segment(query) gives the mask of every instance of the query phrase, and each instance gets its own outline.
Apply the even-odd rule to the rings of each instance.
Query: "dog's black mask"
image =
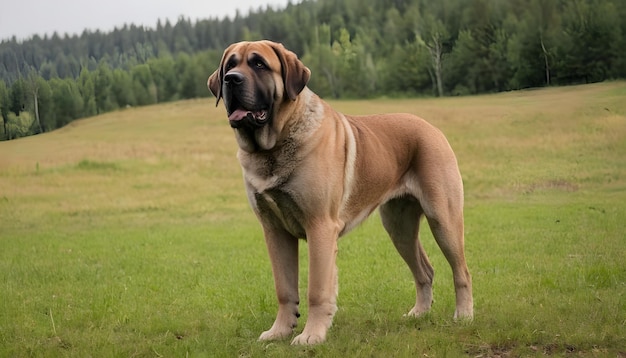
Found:
[[[251,129],[261,128],[269,122],[271,110],[272,96],[267,89],[259,87],[254,88],[254,83],[263,85],[264,81],[251,81],[238,72],[233,71],[226,74],[222,85],[222,91],[227,110],[230,126],[233,128],[240,128],[245,127]]]

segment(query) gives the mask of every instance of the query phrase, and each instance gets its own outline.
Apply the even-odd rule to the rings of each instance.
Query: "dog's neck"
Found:
[[[303,141],[318,129],[324,117],[323,107],[320,100],[311,100],[318,96],[307,87],[306,86],[293,103],[287,114],[290,118],[287,122],[289,127],[284,129],[285,136],[294,139],[299,142]]]

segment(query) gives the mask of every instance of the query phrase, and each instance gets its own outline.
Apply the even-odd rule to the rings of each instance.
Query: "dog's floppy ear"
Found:
[[[229,52],[234,45],[234,44],[226,49],[223,54],[219,67],[209,78],[207,82],[207,86],[212,93],[217,99],[216,106],[218,105],[220,100],[222,97],[222,86],[224,74],[224,63],[226,59]]]
[[[212,93],[217,99],[216,102],[216,106],[218,105],[220,100],[222,97],[222,87],[223,71],[221,63],[220,66],[209,78],[207,82],[208,87]]]
[[[272,43],[271,45],[280,60],[282,68],[282,76],[287,96],[292,100],[295,100],[297,96],[304,88],[309,81],[311,72],[298,58],[296,54],[286,49],[282,44]]]

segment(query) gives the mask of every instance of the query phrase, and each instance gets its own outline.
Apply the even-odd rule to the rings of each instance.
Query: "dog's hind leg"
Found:
[[[461,183],[437,190],[425,191],[422,206],[429,225],[435,239],[452,269],[454,283],[456,295],[456,307],[454,319],[473,319],[473,311],[472,280],[466,262],[464,250],[463,194]],[[452,179],[446,183],[453,183]]]
[[[464,251],[464,231],[462,209],[452,208],[448,205],[448,210],[445,211],[445,215],[427,214],[427,219],[433,235],[452,269],[453,276],[456,295],[456,308],[454,316],[455,319],[473,319],[473,307],[472,284],[471,277],[466,262]]]
[[[416,288],[416,301],[415,305],[408,314],[408,316],[418,316],[426,312],[430,309],[432,302],[432,287],[434,271],[430,262],[419,240],[419,225],[423,212],[418,200],[411,196],[405,196],[389,200],[380,206],[380,212],[383,224],[397,250],[409,267],[414,277]]]

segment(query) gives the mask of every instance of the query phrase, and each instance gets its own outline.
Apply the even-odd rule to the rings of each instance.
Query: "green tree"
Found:
[[[81,117],[83,110],[83,100],[77,85],[75,81],[71,79],[61,79],[55,78],[50,81],[50,86],[52,94],[52,99],[54,103],[54,121],[48,124],[53,124],[54,128],[59,128],[67,124],[76,119]]]
[[[246,26],[244,26],[242,30],[243,35],[242,36],[242,40],[245,41],[254,41],[261,40],[265,37],[258,32],[252,31]]]
[[[126,71],[119,69],[113,70],[112,77],[113,81],[111,85],[111,90],[113,97],[113,99],[116,103],[117,107],[122,108],[129,106],[135,106],[136,102],[135,97],[133,91],[133,81],[131,75]]]
[[[38,103],[38,107],[41,125],[44,133],[50,131],[55,128],[52,124],[54,120],[54,105],[51,88],[49,82],[40,77],[36,80],[39,82]]]
[[[135,66],[131,71],[131,73],[133,84],[133,92],[137,105],[147,105],[156,103],[157,99],[156,86],[153,80],[149,65],[145,64]]]
[[[488,47],[488,62],[486,65],[487,73],[490,75],[486,77],[491,82],[483,84],[485,85],[484,91],[501,91],[510,89],[508,81],[511,75],[511,71],[507,56],[508,52],[508,34],[502,29],[495,29],[493,36],[493,42],[490,43]]]
[[[308,86],[322,97],[329,96],[336,98],[340,96],[339,86],[337,85],[338,79],[336,59],[333,53],[331,45],[331,34],[329,25],[319,25],[313,31],[313,37],[308,49],[302,59],[305,64],[310,68],[312,75]]]
[[[192,29],[192,25],[190,19],[180,16],[177,22],[173,28],[173,47],[175,53],[188,53],[193,52],[194,44],[196,40],[195,35]]]
[[[336,86],[335,93],[336,99],[345,96],[349,86],[348,81],[354,79],[350,77],[351,67],[355,66],[356,60],[356,54],[350,40],[350,34],[343,26],[339,31],[338,38],[332,43],[332,54],[334,58],[335,68],[336,69],[334,81],[334,86]]]
[[[51,78],[58,77],[58,75],[56,71],[56,68],[53,63],[49,61],[45,61],[41,66],[39,70],[40,73],[42,77],[46,80],[50,80]]]
[[[115,108],[115,104],[112,100],[111,88],[112,78],[112,73],[110,68],[106,61],[101,61],[95,73],[94,90],[96,109],[97,113],[105,113]]]
[[[339,31],[338,39],[333,43],[332,50],[336,62],[337,76],[334,83],[339,86],[339,91],[338,95],[353,97],[367,97],[372,95],[376,88],[377,82],[375,65],[372,56],[365,49],[358,37],[352,40],[350,34],[347,29],[343,28]]]
[[[98,113],[97,108],[95,92],[95,85],[93,79],[93,75],[84,67],[81,71],[80,75],[78,79],[79,90],[81,94],[84,105],[83,108],[83,116],[92,116]]]
[[[199,77],[196,82],[198,89],[199,97],[207,97],[211,96],[210,92],[207,88],[207,80],[210,75],[215,70],[217,65],[220,61],[222,56],[222,51],[214,50],[207,50],[196,54],[193,58],[196,63],[200,72]]]
[[[25,83],[26,83],[26,88],[33,105],[33,111],[35,119],[34,123],[35,127],[34,132],[37,133],[43,133],[43,128],[41,124],[39,108],[39,99],[40,85],[39,76],[34,68],[31,68]]]
[[[435,17],[429,13],[422,17],[421,21],[419,22],[416,37],[417,42],[428,50],[431,58],[431,65],[433,76],[433,83],[436,90],[436,94],[441,98],[444,94],[443,90],[444,88],[443,78],[444,66],[444,57],[447,51],[448,42],[451,40],[451,36],[442,20]]]
[[[0,79],[0,116],[3,121],[3,139],[8,139],[7,127],[10,109],[10,94],[5,82]]]
[[[24,80],[20,78],[12,84],[10,94],[11,95],[10,100],[10,109],[15,115],[15,116],[19,117],[21,111],[25,109],[27,98],[27,93],[26,84]]]
[[[556,45],[559,41],[557,31],[559,19],[555,1],[546,1],[532,0],[522,9],[511,9],[519,11],[518,16],[508,15],[502,26],[508,34],[507,51],[507,61],[511,70],[509,86],[515,89],[550,85],[554,76],[555,60],[557,53]]]
[[[619,13],[612,2],[600,0],[574,0],[566,3],[563,13],[563,37],[560,45],[559,52],[565,54],[559,57],[560,64],[559,73],[560,80],[565,83],[580,82],[586,83],[600,81],[608,77],[612,64],[618,57],[623,56],[623,49],[617,49],[615,45],[621,43],[621,21],[618,15]]]
[[[165,102],[173,100],[177,98],[177,88],[178,82],[174,66],[175,62],[171,56],[165,56],[163,57],[150,59],[147,63],[150,69],[156,87],[157,97],[157,102]]]
[[[175,71],[180,74],[178,93],[180,97],[186,99],[198,97],[200,95],[198,83],[206,83],[206,79],[202,75],[199,68],[190,56],[185,53],[180,53],[177,57],[175,63]]]
[[[430,62],[430,55],[424,47],[414,41],[405,43],[404,45],[396,44],[392,50],[383,68],[382,76],[384,81],[383,86],[386,93],[400,94],[404,96],[414,95],[428,91],[432,88],[431,78],[429,74]]]

